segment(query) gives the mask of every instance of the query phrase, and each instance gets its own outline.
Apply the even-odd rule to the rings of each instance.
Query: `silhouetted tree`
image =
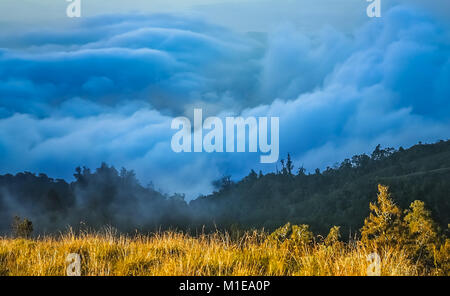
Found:
[[[22,221],[21,217],[15,216],[12,223],[12,232],[14,237],[21,238],[30,238],[33,231],[33,225],[31,221],[26,218],[25,217]]]

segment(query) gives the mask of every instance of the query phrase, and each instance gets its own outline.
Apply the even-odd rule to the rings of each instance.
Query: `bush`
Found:
[[[364,224],[361,230],[362,242],[370,249],[379,249],[379,251],[385,248],[403,245],[405,238],[406,229],[402,220],[402,210],[396,205],[392,199],[387,186],[379,185],[378,188],[379,192],[377,202],[375,203],[370,203],[370,208],[371,212],[368,218],[365,219]]]
[[[335,244],[338,243],[341,236],[340,231],[340,226],[333,226],[330,230],[328,235],[327,236],[324,241],[325,245],[330,246]]]
[[[26,238],[26,239],[30,238],[33,231],[33,225],[31,221],[26,218],[22,219],[16,215],[13,220],[12,227],[12,232],[14,237],[19,238]]]
[[[280,244],[284,244],[289,247],[303,245],[311,243],[313,239],[313,233],[309,229],[309,225],[292,225],[288,223],[283,226],[277,229],[269,235],[268,239],[270,243]]]
[[[406,214],[404,220],[408,229],[408,234],[409,236],[407,246],[412,258],[416,261],[429,266],[433,264],[434,255],[436,247],[439,243],[438,227],[431,217],[431,213],[425,208],[425,203],[421,201],[417,200],[410,204],[410,209],[405,211]]]

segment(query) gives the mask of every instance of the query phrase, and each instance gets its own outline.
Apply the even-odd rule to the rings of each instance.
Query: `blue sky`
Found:
[[[25,1],[3,0],[0,7],[0,173],[13,173],[21,171],[44,172],[53,177],[70,178],[76,166],[98,167],[102,161],[135,170],[143,185],[151,181],[165,192],[184,192],[191,198],[211,190],[211,181],[229,173],[237,179],[252,170],[275,171],[275,165],[260,165],[259,154],[220,153],[214,154],[176,154],[171,151],[170,140],[174,132],[169,128],[173,117],[183,115],[191,117],[195,107],[201,107],[207,115],[280,116],[280,154],[292,153],[296,166],[303,165],[309,170],[325,167],[357,153],[370,152],[378,144],[398,147],[450,138],[450,42],[446,11],[441,1],[391,1],[383,7],[382,19],[369,19],[365,14],[366,1],[211,1],[128,1],[126,7],[118,1],[85,1],[82,19],[68,19],[64,14],[67,3],[58,1]]]

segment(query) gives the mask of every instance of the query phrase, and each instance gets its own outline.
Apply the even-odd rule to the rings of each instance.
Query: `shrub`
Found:
[[[13,220],[12,227],[12,232],[14,237],[21,238],[26,238],[26,239],[30,238],[33,231],[33,225],[31,221],[26,218],[22,219],[16,215]]]
[[[334,244],[338,243],[341,236],[340,231],[340,226],[333,226],[330,230],[328,235],[327,236],[324,241],[325,245],[330,246]]]
[[[309,229],[309,225],[292,225],[288,223],[283,226],[277,229],[269,235],[268,240],[271,243],[279,244],[283,244],[289,247],[304,245],[312,242],[313,238],[313,234]]]
[[[408,238],[407,247],[413,259],[419,263],[420,262],[426,265],[432,265],[433,263],[434,251],[439,243],[438,227],[432,219],[431,214],[425,207],[425,203],[421,201],[417,200],[410,204],[410,209],[405,211],[404,221],[408,229]]]
[[[370,208],[371,212],[368,218],[365,219],[364,224],[361,230],[362,242],[370,249],[383,249],[389,247],[395,247],[404,243],[405,239],[405,227],[402,218],[402,212],[392,199],[387,186],[379,185],[377,190],[379,190],[377,202],[375,203],[370,203]]]

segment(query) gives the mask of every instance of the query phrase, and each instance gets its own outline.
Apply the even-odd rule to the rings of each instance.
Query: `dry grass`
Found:
[[[194,237],[180,233],[166,232],[148,236],[138,235],[131,237],[112,233],[75,235],[70,232],[59,237],[46,237],[33,240],[0,238],[0,275],[8,275],[61,276],[66,274],[67,263],[65,261],[68,253],[79,253],[82,259],[82,275],[94,276],[127,275],[149,276],[153,275],[172,276],[193,275],[197,276],[210,275],[294,275],[347,275],[352,276],[365,275],[369,263],[366,259],[370,252],[358,243],[349,244],[337,243],[331,246],[321,244],[290,246],[283,244],[273,244],[268,241],[265,234],[256,232],[246,234],[240,239],[233,242],[227,234],[213,234]],[[419,275],[415,267],[401,250],[389,250],[381,254],[382,275]]]

